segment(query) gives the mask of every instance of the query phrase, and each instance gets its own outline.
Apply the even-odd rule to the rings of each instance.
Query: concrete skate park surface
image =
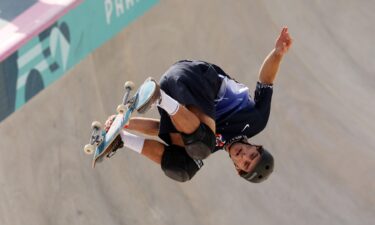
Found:
[[[375,50],[373,42],[375,19],[373,1],[346,1],[344,5],[337,1],[299,1],[295,0],[271,1],[162,1],[109,42],[88,57],[61,79],[44,90],[0,124],[0,224],[65,224],[254,224],[369,225],[375,222],[375,134],[374,71],[373,54]],[[113,113],[122,96],[122,86],[127,79],[139,84],[148,76],[159,78],[168,67],[177,60],[187,58],[202,59],[218,64],[228,73],[253,89],[257,80],[258,70],[264,58],[272,48],[282,25],[288,25],[295,44],[284,60],[275,83],[271,115],[267,128],[251,140],[271,150],[276,158],[275,171],[272,177],[262,184],[250,184],[236,175],[234,168],[226,153],[222,152],[211,155],[194,179],[186,183],[176,183],[165,176],[159,166],[131,151],[120,151],[111,159],[91,170],[91,158],[83,153],[82,148],[89,139],[90,125],[93,120],[104,120]],[[158,113],[154,110],[146,115],[158,118]]]

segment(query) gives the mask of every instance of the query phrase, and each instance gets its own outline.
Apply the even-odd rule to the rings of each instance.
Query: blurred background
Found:
[[[300,1],[296,0],[250,1],[209,0],[201,1],[164,0],[156,3],[119,33],[89,54],[78,64],[67,70],[61,78],[42,90],[24,105],[0,122],[0,224],[186,224],[247,224],[268,225],[272,224],[369,225],[375,222],[375,119],[375,88],[374,37],[375,31],[375,2],[368,0],[344,1]],[[149,75],[158,78],[176,61],[182,59],[201,59],[219,65],[228,73],[254,90],[261,64],[273,46],[282,26],[287,26],[295,42],[282,63],[275,85],[270,119],[265,130],[250,140],[263,145],[273,153],[275,158],[275,173],[263,184],[251,184],[238,177],[230,160],[225,152],[218,152],[207,159],[204,166],[191,181],[184,183],[174,182],[165,176],[158,165],[131,151],[124,149],[92,170],[90,157],[84,154],[83,147],[89,140],[92,120],[104,121],[108,116],[115,113],[116,107],[121,101],[124,81],[132,80],[139,86]],[[145,116],[159,118],[155,108]],[[2,78],[0,87],[5,90],[8,86]],[[89,20],[94,15],[81,15]],[[88,29],[96,30],[94,22]],[[70,49],[73,56],[77,49]]]

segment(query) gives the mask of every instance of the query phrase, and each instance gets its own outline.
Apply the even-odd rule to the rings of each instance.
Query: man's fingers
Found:
[[[289,34],[287,26],[284,26],[281,31],[280,35],[277,40],[276,43],[276,48],[277,48],[281,51],[279,52],[286,53],[288,51],[292,43],[292,39]]]
[[[104,128],[107,132],[108,131],[114,120],[116,116],[117,115],[111,115],[111,117],[110,115],[105,123]]]
[[[281,33],[284,34],[288,32],[288,27],[285,26],[285,28],[284,26]]]
[[[287,27],[284,27],[282,31],[281,40],[282,38],[283,42],[285,42],[287,45],[288,46],[292,43],[292,39],[289,34],[288,29]]]

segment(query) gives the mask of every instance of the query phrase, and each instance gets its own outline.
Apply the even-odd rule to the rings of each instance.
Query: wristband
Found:
[[[273,84],[266,84],[258,82],[257,83],[256,88],[259,89],[269,88],[273,89]]]

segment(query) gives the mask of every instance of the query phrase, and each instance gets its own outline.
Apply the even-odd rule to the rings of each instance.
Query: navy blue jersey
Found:
[[[222,75],[218,75],[222,78],[221,86],[215,100],[215,121],[225,120],[228,115],[234,114],[238,111],[240,111],[244,108],[253,108],[255,104],[253,100],[249,94],[249,89],[243,83],[239,83],[234,80]]]
[[[248,102],[247,107],[243,107],[242,106],[240,110],[236,109],[231,110],[233,111],[228,111],[226,115],[223,115],[216,120],[217,145],[216,150],[218,150],[222,148],[226,141],[236,136],[245,135],[250,138],[259,133],[266,127],[269,117],[270,113],[273,90],[272,85],[265,85],[258,82],[256,88],[254,95],[254,104],[251,103],[251,95],[248,96],[250,104]],[[232,101],[236,101],[236,99],[232,99]],[[246,101],[245,99],[242,101]]]
[[[207,115],[216,121],[217,146],[215,151],[221,149],[226,140],[239,135],[245,135],[249,138],[262,131],[265,127],[269,118],[271,101],[273,91],[271,85],[265,85],[257,82],[254,98],[251,97],[247,87],[233,79],[220,68],[216,65],[202,61],[190,60],[181,60],[168,69],[162,77],[160,81],[160,86],[162,90],[183,105],[193,105],[199,108]],[[171,120],[169,115],[163,109],[159,108],[160,117],[159,137],[169,144],[171,144],[170,133],[178,133]],[[223,92],[223,89],[227,90]]]

